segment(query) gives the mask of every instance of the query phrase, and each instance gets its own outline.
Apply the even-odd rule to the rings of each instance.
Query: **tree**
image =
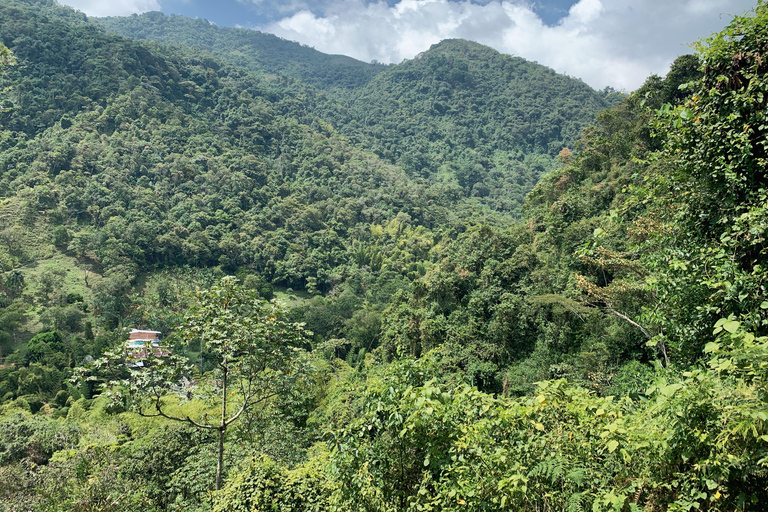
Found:
[[[5,307],[0,307],[0,352],[3,352],[15,338],[14,333],[25,320],[25,313],[26,309],[21,301],[16,301]]]
[[[199,429],[215,431],[218,435],[218,456],[215,487],[220,490],[224,461],[224,442],[228,428],[248,411],[291,388],[296,382],[310,374],[301,346],[308,341],[302,324],[287,322],[287,309],[275,301],[268,302],[259,298],[257,292],[239,286],[235,277],[224,277],[219,284],[197,294],[197,304],[190,309],[178,331],[178,337],[191,342],[198,342],[207,359],[214,361],[214,369],[196,377],[196,381],[186,386],[181,382],[194,376],[194,362],[187,356],[172,350],[168,344],[147,348],[141,355],[126,353],[122,344],[97,362],[97,367],[122,372],[124,378],[105,383],[113,397],[120,400],[119,384],[129,392],[133,409],[144,417],[160,417],[189,424]],[[202,400],[206,407],[197,415],[178,412],[179,406],[193,398]],[[103,378],[104,373],[92,375],[91,379]]]
[[[7,47],[0,43],[0,71],[7,67],[15,64],[15,59],[11,51]]]
[[[18,299],[26,286],[24,275],[19,269],[13,269],[4,276],[4,282],[3,284],[6,292],[9,296],[11,300]]]
[[[129,292],[133,278],[132,270],[119,266],[110,270],[107,274],[105,278],[97,282],[93,288],[93,304],[95,311],[102,321],[108,328],[113,329],[117,327],[130,304]]]
[[[649,268],[656,273],[652,290],[657,297],[656,306],[647,315],[669,341],[679,360],[689,362],[698,359],[704,346],[713,339],[712,326],[721,318],[736,319],[758,336],[768,335],[768,272],[765,267],[768,245],[765,228],[768,218],[768,182],[765,171],[768,154],[768,125],[764,122],[766,99],[768,95],[768,65],[765,60],[765,28],[768,21],[768,5],[761,0],[752,15],[736,17],[726,29],[697,44],[703,72],[700,79],[684,87],[691,92],[687,100],[675,108],[663,105],[658,127],[667,138],[658,171],[648,176],[646,191],[655,201],[649,215],[661,220],[646,252]]]
[[[61,351],[63,347],[63,339],[60,333],[56,331],[50,331],[37,334],[27,343],[27,353],[26,358],[27,362],[38,362],[44,359],[47,354]]]
[[[0,76],[10,66],[17,64],[15,58],[12,52],[7,47],[0,43]],[[2,99],[3,93],[7,92],[10,88],[0,88],[0,99]],[[0,114],[4,112],[5,108],[0,104]]]

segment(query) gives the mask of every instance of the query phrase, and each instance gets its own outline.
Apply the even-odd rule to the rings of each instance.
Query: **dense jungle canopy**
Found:
[[[612,510],[617,511],[762,510],[768,499],[768,311],[766,135],[768,8],[763,1],[675,61],[665,77],[652,76],[631,95],[598,90],[539,65],[462,39],[443,41],[412,60],[388,66],[329,55],[270,35],[157,13],[120,18],[91,18],[49,0],[0,0],[0,510],[201,511]],[[134,353],[125,346],[130,328],[159,332],[163,340]]]

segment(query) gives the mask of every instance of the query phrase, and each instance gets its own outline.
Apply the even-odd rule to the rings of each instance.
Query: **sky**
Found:
[[[689,44],[724,28],[735,15],[743,14],[755,6],[755,0],[369,0],[58,0],[92,16],[116,16],[158,10],[166,13],[204,18],[220,26],[255,29],[305,44],[323,52],[347,55],[367,62],[398,63],[414,57],[442,39],[461,38],[485,44],[501,52],[522,57],[584,81],[596,89],[610,87],[628,92],[638,88],[652,73],[664,75],[676,56],[692,52]]]

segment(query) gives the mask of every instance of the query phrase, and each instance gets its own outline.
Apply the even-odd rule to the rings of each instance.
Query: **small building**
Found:
[[[150,352],[156,357],[162,357],[166,356],[170,353],[167,348],[160,347],[160,337],[161,331],[141,330],[133,328],[129,334],[129,338],[126,343],[125,348],[127,357],[136,360],[140,361],[147,358]],[[140,363],[136,365],[142,366]]]

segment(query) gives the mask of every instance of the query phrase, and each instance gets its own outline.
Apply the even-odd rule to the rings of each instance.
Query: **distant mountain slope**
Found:
[[[384,70],[362,87],[323,93],[299,81],[272,74],[254,74],[199,49],[141,42],[107,33],[73,11],[44,0],[0,0],[0,40],[13,50],[19,62],[0,79],[0,90],[6,90],[0,122],[0,194],[13,214],[0,219],[0,264],[7,268],[34,261],[36,254],[65,249],[102,267],[143,269],[177,265],[220,266],[229,272],[245,267],[280,285],[326,291],[362,269],[394,279],[412,279],[425,272],[430,250],[446,234],[453,236],[475,223],[507,224],[562,145],[571,145],[579,127],[608,101],[585,85],[537,65],[464,41],[445,41],[414,60]],[[45,250],[26,246],[19,225],[49,238]]]
[[[327,94],[319,96],[296,83],[282,85],[302,97],[307,115],[323,119],[342,135],[412,174],[455,189],[460,196],[470,197],[495,210],[518,212],[526,195],[544,172],[552,168],[554,157],[564,147],[572,147],[581,130],[590,124],[599,111],[617,102],[618,97],[593,90],[584,83],[518,57],[507,56],[483,45],[461,40],[446,40],[410,61],[386,67],[367,64],[346,57],[326,55],[306,47],[254,31],[216,27],[205,21],[153,13],[138,16],[96,19],[105,29],[136,38],[194,46],[260,73],[278,73],[317,87]]]
[[[463,146],[489,154],[496,150],[542,153],[555,155],[565,146],[572,145],[584,127],[593,122],[596,113],[615,102],[578,80],[558,74],[551,69],[521,58],[502,54],[489,47],[465,40],[445,40],[413,59],[389,68],[353,95],[349,105],[357,120],[376,120],[380,126],[366,130],[374,124],[364,122],[359,131],[375,133],[384,144],[394,143],[400,134],[405,139],[398,144],[407,147],[411,140],[434,150],[429,153],[444,153],[447,149],[441,144],[433,148],[435,141],[445,141],[452,146]]]
[[[239,66],[264,73],[277,73],[299,79],[319,89],[353,89],[363,86],[386,66],[370,64],[342,55],[329,55],[298,43],[282,39],[274,35],[246,29],[219,27],[203,19],[193,19],[178,15],[167,16],[160,12],[149,12],[144,14],[124,17],[90,18],[111,32],[136,39],[153,40],[170,44],[182,44],[210,52]]]
[[[109,96],[132,86],[131,80],[153,76],[153,86],[168,97],[181,98],[188,92],[189,84],[181,85],[184,80],[173,62],[158,54],[151,53],[144,45],[118,36],[105,34],[96,26],[86,23],[84,17],[78,18],[72,10],[61,7],[55,10],[46,2],[29,2],[33,9],[27,9],[28,2],[13,1],[0,3],[0,38],[14,53],[20,65],[11,69],[6,83],[10,88],[5,101],[9,103],[0,115],[2,128],[34,135],[58,122],[65,114],[73,115],[103,104]]]
[[[388,271],[388,279],[403,280],[425,270],[418,265],[444,233],[463,231],[465,224],[483,217],[473,204],[462,204],[451,191],[410,176],[401,169],[349,144],[321,121],[309,126],[290,113],[301,109],[300,101],[274,87],[271,77],[261,78],[199,51],[152,45],[109,34],[88,23],[72,24],[56,16],[0,0],[0,40],[14,52],[18,63],[0,78],[0,90],[6,90],[0,128],[0,271],[35,262],[37,255],[65,251],[93,264],[96,270],[121,269],[131,275],[137,270],[186,265],[222,267],[228,273],[244,267],[277,284],[327,291],[361,268]]]
[[[543,173],[551,167],[554,157],[565,147],[573,147],[582,129],[590,124],[598,112],[616,102],[618,98],[594,90],[582,82],[521,58],[504,55],[486,46],[463,40],[445,40],[411,60],[386,69],[364,87],[349,94],[347,118],[339,129],[353,140],[367,145],[380,155],[417,175],[434,177],[450,175],[454,176],[466,195],[489,197],[484,201],[498,209],[517,210],[522,202],[522,198]]]

